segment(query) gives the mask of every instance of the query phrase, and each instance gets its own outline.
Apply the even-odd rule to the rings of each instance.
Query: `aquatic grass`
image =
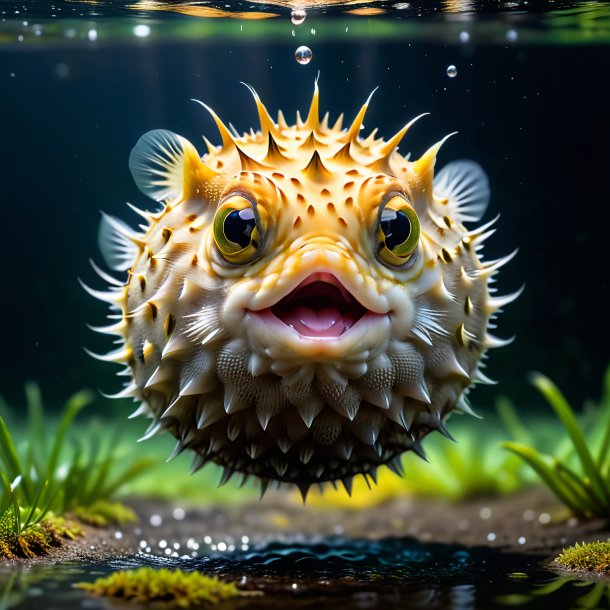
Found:
[[[205,607],[233,598],[261,594],[257,592],[240,590],[234,582],[224,581],[215,576],[210,576],[197,572],[185,572],[181,570],[158,569],[144,567],[133,570],[117,571],[107,577],[100,578],[92,583],[83,582],[75,584],[75,587],[100,596],[116,598],[143,605],[156,604],[182,608]]]
[[[595,425],[586,430],[579,422],[575,412],[559,389],[550,379],[539,373],[534,373],[531,377],[532,384],[540,391],[554,411],[569,442],[568,450],[557,450],[554,455],[545,454],[529,444],[514,442],[504,442],[503,446],[528,464],[551,491],[580,519],[589,519],[597,517],[606,518],[610,517],[610,365],[605,374],[602,395],[599,405],[591,411]]]
[[[91,403],[94,396],[90,391],[80,391],[70,397],[61,410],[57,424],[53,426],[45,415],[39,387],[30,382],[26,387],[27,418],[19,439],[11,433],[4,419],[11,413],[3,400],[0,407],[4,417],[0,414],[0,543],[4,540],[4,556],[10,556],[10,547],[15,548],[14,541],[23,549],[22,556],[30,556],[27,549],[31,547],[41,552],[48,550],[41,538],[40,544],[27,544],[28,535],[33,541],[41,533],[54,540],[62,537],[61,528],[56,532],[56,522],[51,520],[52,513],[59,515],[87,509],[89,514],[93,514],[96,504],[110,499],[127,483],[150,467],[153,462],[150,458],[124,459],[117,450],[117,434],[104,434],[100,428],[91,427],[87,435],[78,440],[71,433],[75,419],[82,409]]]

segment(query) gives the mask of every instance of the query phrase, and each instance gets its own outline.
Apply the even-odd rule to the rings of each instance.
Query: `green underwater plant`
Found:
[[[75,587],[100,596],[107,596],[145,605],[157,603],[173,607],[184,608],[203,607],[217,604],[225,600],[237,597],[255,595],[259,593],[240,590],[235,583],[224,581],[215,576],[210,576],[195,572],[185,572],[181,570],[157,569],[144,567],[135,570],[117,571],[107,577],[100,578],[92,583],[83,582],[75,584]]]
[[[57,425],[53,427],[45,414],[38,385],[29,382],[26,386],[27,422],[19,439],[10,432],[5,420],[11,413],[4,403],[0,404],[0,556],[29,556],[46,552],[50,548],[48,542],[56,543],[62,536],[58,521],[48,518],[53,514],[59,515],[86,510],[92,516],[100,502],[107,502],[127,483],[152,465],[152,460],[143,458],[124,460],[118,453],[116,435],[103,435],[94,426],[82,441],[70,434],[76,415],[94,399],[92,392],[80,391],[70,397],[62,408]],[[109,520],[107,506],[102,516]]]
[[[597,574],[610,574],[610,541],[599,541],[588,543],[576,544],[563,550],[561,554],[555,558],[554,563],[558,566],[566,570],[581,572],[591,572]]]
[[[539,390],[556,413],[569,440],[568,450],[564,452],[557,450],[554,455],[545,455],[529,444],[514,442],[506,442],[502,445],[527,463],[554,494],[580,519],[589,519],[597,517],[607,518],[610,514],[610,367],[608,367],[604,379],[602,398],[595,411],[595,425],[587,431],[579,424],[575,412],[561,392],[550,379],[539,373],[532,374],[531,380],[534,386]]]

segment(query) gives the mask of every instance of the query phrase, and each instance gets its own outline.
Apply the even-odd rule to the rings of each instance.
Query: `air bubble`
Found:
[[[304,65],[308,64],[312,58],[312,52],[310,48],[306,46],[301,46],[296,49],[295,56],[296,61],[301,64]]]
[[[446,72],[448,77],[453,78],[457,76],[457,69],[455,65],[449,65],[447,68]]]
[[[293,25],[299,25],[303,23],[306,17],[306,13],[305,10],[301,9],[293,9],[291,13],[291,21]]]

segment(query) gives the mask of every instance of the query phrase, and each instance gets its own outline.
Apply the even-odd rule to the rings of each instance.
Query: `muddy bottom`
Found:
[[[557,506],[543,491],[533,490],[515,496],[458,504],[405,500],[362,511],[327,510],[301,505],[279,494],[259,503],[230,508],[187,509],[166,503],[143,502],[134,504],[142,519],[138,526],[91,531],[86,540],[71,544],[52,557],[34,563],[14,562],[0,567],[0,610],[11,607],[20,609],[125,608],[123,603],[94,597],[72,588],[74,582],[90,580],[120,569],[150,566],[195,570],[236,580],[242,588],[260,591],[263,596],[232,601],[219,608],[389,608],[488,609],[521,606],[528,608],[609,608],[610,590],[607,582],[584,581],[562,576],[552,569],[549,560],[561,547],[579,540],[606,539],[609,531],[603,522],[583,524],[556,520]]]

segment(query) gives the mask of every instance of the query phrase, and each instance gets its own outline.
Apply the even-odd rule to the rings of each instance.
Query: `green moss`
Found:
[[[98,527],[105,527],[109,525],[123,525],[129,523],[134,523],[138,521],[137,516],[133,510],[120,502],[111,502],[100,499],[86,507],[78,507],[73,511],[75,516],[82,522]]]
[[[223,581],[214,576],[209,576],[196,572],[184,572],[180,570],[156,569],[143,567],[136,570],[118,571],[105,578],[100,578],[92,583],[81,582],[73,585],[77,588],[85,590],[97,595],[118,598],[139,604],[162,603],[172,607],[189,608],[213,605],[230,598],[256,594],[238,589],[235,583]]]
[[[576,544],[563,550],[561,554],[554,560],[557,565],[567,570],[582,572],[590,572],[598,574],[610,574],[610,541],[600,542]]]
[[[67,539],[73,540],[77,537],[83,535],[82,529],[76,524],[61,518],[50,516],[26,529],[19,531],[14,522],[15,518],[13,511],[6,511],[0,519],[0,559],[32,558],[47,555],[54,547],[58,547]]]

